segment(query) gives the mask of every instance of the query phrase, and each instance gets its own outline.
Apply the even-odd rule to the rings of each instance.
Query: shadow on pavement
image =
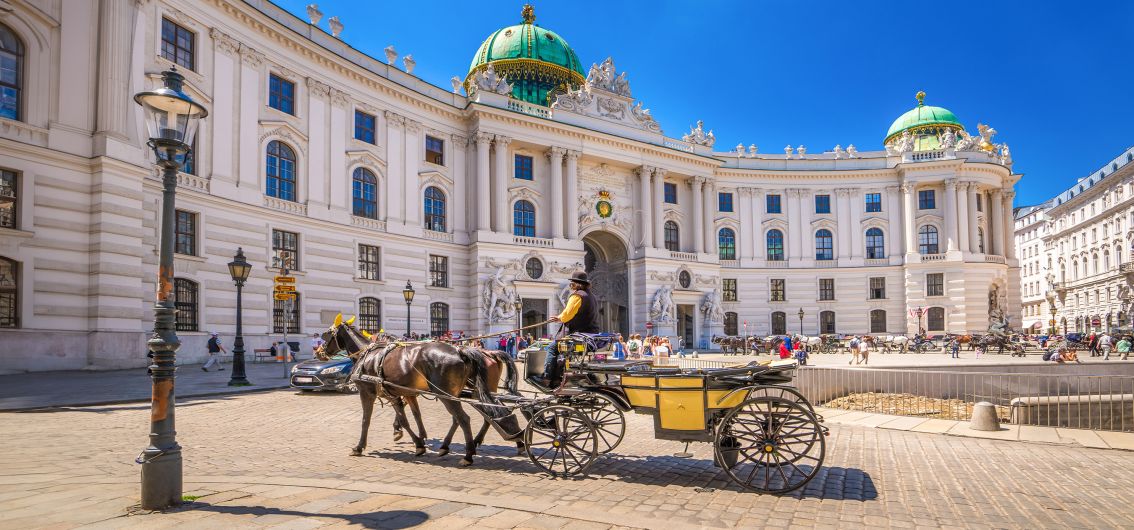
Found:
[[[199,500],[182,504],[180,507],[164,511],[164,514],[197,511],[236,515],[249,515],[253,516],[276,515],[304,518],[330,518],[367,528],[393,529],[397,530],[418,526],[429,520],[429,514],[416,510],[393,510],[354,514],[336,513],[332,511],[317,513],[259,506],[225,505],[213,505]]]

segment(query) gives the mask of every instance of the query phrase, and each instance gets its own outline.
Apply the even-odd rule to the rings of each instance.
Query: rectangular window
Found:
[[[781,196],[777,194],[770,194],[766,196],[766,213],[773,214],[777,214],[781,213]]]
[[[533,173],[533,158],[530,156],[516,154],[514,161],[514,178],[531,181],[534,180]]]
[[[181,66],[189,70],[195,70],[195,35],[187,29],[163,17],[162,23],[161,46],[161,53],[162,57],[177,65]]]
[[[722,279],[722,297],[724,302],[734,302],[738,300],[737,285],[737,279]]]
[[[720,192],[718,195],[718,211],[723,212],[734,212],[733,201],[733,193]]]
[[[835,301],[834,279],[830,278],[819,279],[819,301]]]
[[[832,311],[822,311],[820,314],[820,334],[832,334],[836,333],[835,318],[835,313]]]
[[[430,287],[448,287],[448,258],[444,256],[430,255],[429,260]]]
[[[376,144],[376,116],[357,110],[355,112],[355,123],[354,138],[361,141],[372,144]]]
[[[18,263],[8,259],[0,258],[0,328],[14,328],[19,327],[19,302],[18,298],[19,272]]]
[[[677,188],[675,183],[669,183],[667,182],[663,184],[664,198],[665,203],[673,204],[677,204]]]
[[[878,212],[882,211],[881,193],[867,193],[864,195],[865,199],[865,211],[869,213]]]
[[[918,193],[918,207],[920,210],[935,209],[935,190],[920,190]]]
[[[286,332],[292,334],[298,334],[300,327],[300,297],[299,293],[294,293],[295,298],[290,300],[274,300],[273,305],[273,332],[279,334]]]
[[[175,229],[175,253],[179,254],[196,256],[196,213],[180,210],[176,210]]]
[[[272,230],[272,266],[278,268],[285,268],[293,270],[299,270],[298,238],[298,234],[291,232],[279,230]]]
[[[884,277],[873,277],[869,279],[869,286],[868,299],[886,299],[886,283]]]
[[[824,195],[815,195],[815,214],[827,214],[831,213],[830,200],[830,195],[822,194]]]
[[[295,87],[294,83],[271,73],[269,83],[269,106],[286,113],[294,115],[295,113],[294,109]]]
[[[927,274],[926,283],[926,296],[944,296],[944,290],[943,273],[933,273]]]
[[[198,287],[196,283],[186,279],[180,278],[174,278],[174,306],[176,310],[176,314],[175,331],[198,331]]]
[[[0,228],[9,228],[14,229],[18,228],[17,215],[17,200],[18,196],[17,181],[17,175],[14,171],[0,170]]]
[[[770,279],[770,301],[786,301],[785,279]]]
[[[373,280],[381,280],[380,253],[380,247],[369,245],[359,244],[358,251],[358,276],[360,279]]]
[[[186,174],[193,175],[197,175],[196,166],[197,144],[197,138],[194,137],[190,145],[190,149],[186,154],[180,171]]]
[[[425,161],[437,165],[444,165],[444,141],[440,139],[426,135],[426,154]]]

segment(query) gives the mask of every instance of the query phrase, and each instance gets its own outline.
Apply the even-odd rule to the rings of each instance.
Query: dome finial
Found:
[[[535,20],[534,9],[531,4],[525,4],[522,10],[523,23],[527,24],[533,24]]]
[[[924,91],[918,91],[915,96],[918,102],[919,107],[924,105],[924,101],[926,94]]]

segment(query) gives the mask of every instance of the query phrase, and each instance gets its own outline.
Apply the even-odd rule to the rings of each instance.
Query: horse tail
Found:
[[[474,368],[472,376],[478,401],[487,404],[500,405],[499,401],[491,394],[487,378],[488,370],[485,360],[485,353],[476,348],[459,348],[460,356]],[[511,415],[511,411],[503,407],[489,406],[483,409],[491,418],[498,419]]]
[[[494,356],[498,362],[503,364],[505,368],[505,374],[504,387],[510,395],[520,395],[518,389],[518,372],[510,355],[504,352],[495,352]]]

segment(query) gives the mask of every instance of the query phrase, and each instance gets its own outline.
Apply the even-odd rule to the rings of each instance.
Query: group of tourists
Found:
[[[1109,360],[1112,352],[1122,355],[1122,360],[1128,359],[1134,342],[1134,338],[1130,335],[1124,335],[1115,340],[1115,337],[1105,332],[1100,333],[1091,333],[1087,340],[1088,351],[1091,357],[1103,357],[1103,360]]]

